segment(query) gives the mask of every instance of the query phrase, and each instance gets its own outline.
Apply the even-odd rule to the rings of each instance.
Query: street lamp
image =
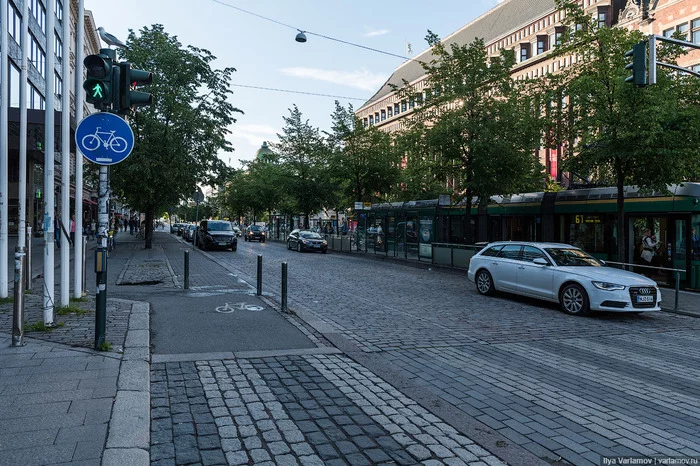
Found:
[[[306,42],[307,40],[306,36],[304,33],[304,31],[298,30],[299,31],[295,38],[296,41],[302,43]]]

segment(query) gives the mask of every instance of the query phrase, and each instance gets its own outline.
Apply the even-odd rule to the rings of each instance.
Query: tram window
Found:
[[[569,235],[569,241],[571,245],[578,247],[588,252],[606,253],[605,240],[605,230],[603,223],[592,223],[601,221],[592,216],[586,216],[586,220],[591,223],[584,223],[579,220],[585,216],[574,216],[575,221],[570,222]]]
[[[484,256],[493,257],[497,256],[499,251],[503,248],[503,245],[498,245],[491,247],[483,251],[481,255]]]

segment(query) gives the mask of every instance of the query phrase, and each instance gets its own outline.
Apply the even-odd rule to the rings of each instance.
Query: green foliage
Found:
[[[332,123],[332,132],[328,134],[328,143],[330,154],[330,172],[337,190],[336,207],[350,207],[355,202],[381,202],[384,198],[399,181],[400,171],[400,159],[392,146],[390,135],[374,126],[366,127],[356,118],[351,104],[345,108],[335,101],[335,112],[331,115]]]
[[[1,298],[0,299],[0,305],[2,304],[13,303],[14,301],[14,297],[12,296],[7,296],[9,297]]]
[[[107,352],[111,351],[112,347],[111,343],[105,341],[99,345],[98,345],[97,349],[98,351]]]
[[[178,205],[192,197],[198,183],[211,185],[221,182],[228,173],[226,166],[218,156],[219,152],[234,150],[225,137],[230,133],[229,126],[236,121],[233,115],[240,111],[229,104],[231,77],[235,68],[214,69],[212,65],[216,58],[209,51],[191,46],[183,47],[176,37],[166,33],[162,25],[154,25],[140,30],[138,35],[132,30],[121,58],[129,61],[136,68],[152,71],[154,75],[153,83],[145,89],[154,95],[154,104],[136,111],[130,121],[136,139],[134,151],[127,159],[111,169],[111,184],[115,194],[125,200],[128,205],[147,214],[146,247],[150,247],[151,219],[158,210]]]
[[[72,314],[76,315],[81,316],[87,313],[91,313],[93,311],[83,309],[77,306],[70,305],[68,306],[63,306],[57,307],[56,312],[57,314],[62,316]]]
[[[25,333],[38,332],[49,332],[62,327],[65,325],[63,322],[56,323],[52,326],[46,326],[43,321],[32,324],[26,325],[24,329]]]
[[[500,57],[488,58],[482,39],[476,39],[468,45],[451,44],[448,50],[435,34],[429,32],[427,39],[434,57],[430,62],[422,64],[427,76],[424,87],[420,89],[407,83],[397,92],[401,98],[418,103],[413,114],[408,117],[407,129],[401,136],[399,146],[404,152],[407,168],[406,179],[401,188],[412,193],[416,190],[432,194],[440,184],[443,191],[451,189],[460,193],[467,199],[486,199],[495,194],[510,194],[530,189],[539,184],[543,178],[542,167],[532,153],[539,145],[542,131],[538,103],[528,92],[529,88],[524,84],[518,85],[511,77],[511,69],[516,62],[512,51],[502,51]],[[470,230],[465,240],[472,242]],[[466,209],[468,224],[471,210]]]

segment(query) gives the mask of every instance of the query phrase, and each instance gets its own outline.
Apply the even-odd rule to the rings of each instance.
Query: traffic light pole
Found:
[[[108,224],[109,219],[107,206],[108,198],[108,166],[102,164],[99,169],[98,206],[98,235],[99,243],[95,253],[96,293],[95,350],[99,349],[105,344],[106,322],[107,278],[107,246]]]
[[[649,47],[649,80],[648,78],[649,84],[656,84],[656,67],[657,65],[693,75],[700,78],[700,72],[695,71],[672,64],[657,61],[656,48],[656,42],[658,41],[670,43],[684,47],[700,49],[700,44],[657,35],[651,35],[648,37]]]

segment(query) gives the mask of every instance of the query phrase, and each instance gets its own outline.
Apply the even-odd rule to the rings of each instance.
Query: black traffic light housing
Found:
[[[625,68],[632,71],[632,75],[626,78],[624,82],[631,82],[638,86],[647,86],[647,45],[646,41],[641,41],[634,45],[632,50],[628,51],[625,55],[627,57],[631,57],[632,59],[631,63],[627,64]]]
[[[136,87],[151,84],[153,80],[153,74],[150,72],[131,68],[131,63],[127,62],[118,63],[119,73],[119,104],[115,106],[119,114],[128,115],[133,107],[150,106],[153,102],[153,98],[152,94],[140,91],[132,90]]]
[[[87,76],[83,83],[83,87],[86,92],[86,101],[93,104],[96,109],[101,110],[108,109],[112,102],[112,92],[114,88],[113,77],[113,58],[104,49],[98,54],[88,55],[83,61],[87,74]]]

